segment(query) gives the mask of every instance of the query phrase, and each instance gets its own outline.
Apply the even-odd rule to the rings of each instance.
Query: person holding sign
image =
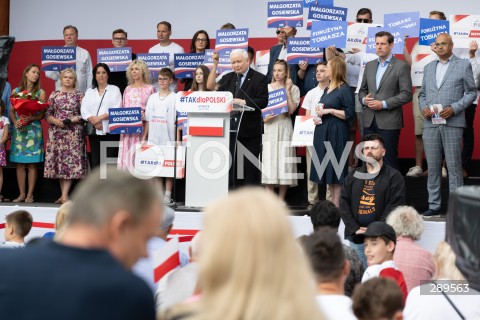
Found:
[[[330,80],[330,84],[322,96],[319,104],[316,108],[316,117],[314,121],[316,125],[313,144],[315,152],[312,156],[312,169],[310,179],[314,182],[321,184],[326,184],[330,190],[333,203],[339,208],[340,191],[343,182],[348,172],[347,167],[348,152],[347,143],[349,139],[349,133],[350,123],[354,120],[355,108],[354,95],[346,81],[346,65],[344,60],[339,57],[334,57],[328,62],[326,70],[326,75]],[[324,170],[319,163],[323,162],[325,157],[332,157],[334,155],[334,159],[328,158],[324,160],[329,162]],[[327,150],[325,143],[330,143],[333,150],[334,154],[330,154]],[[342,167],[339,176],[335,167],[333,167],[338,165]],[[339,163],[341,159],[345,162]]]
[[[10,120],[13,126],[9,158],[11,162],[17,163],[16,168],[17,181],[20,193],[18,197],[11,202],[16,203],[21,202],[34,203],[33,193],[38,174],[37,169],[37,163],[43,162],[44,158],[43,134],[40,120],[44,117],[44,109],[33,114],[25,115],[20,115],[20,111],[21,107],[15,108],[16,104],[26,100],[35,100],[42,104],[46,97],[45,91],[40,88],[40,67],[34,64],[30,64],[25,69],[19,86],[12,91],[11,99],[12,103],[10,110]],[[26,177],[25,170],[26,166],[28,169],[28,193],[25,192],[26,186],[25,181]]]
[[[61,191],[61,197],[54,202],[61,205],[69,200],[69,191],[72,184],[72,179],[82,179],[85,175],[87,171],[86,146],[84,135],[84,123],[81,116],[81,104],[84,94],[80,91],[76,89],[76,72],[72,69],[68,68],[60,72],[60,77],[62,85],[62,89],[51,93],[49,100],[49,106],[45,114],[45,118],[49,124],[49,139],[46,146],[44,173],[44,178],[59,179]]]
[[[175,144],[175,124],[176,114],[175,105],[176,93],[169,89],[174,80],[173,72],[168,68],[163,68],[159,71],[158,84],[160,89],[158,93],[153,93],[148,99],[145,111],[145,119],[146,121],[142,138],[142,141],[147,141],[151,144],[165,146]],[[164,204],[170,204],[172,200],[171,195],[173,187],[173,178],[165,178],[165,191],[163,200]]]
[[[169,53],[169,64],[172,71],[174,70],[174,54],[179,53],[184,53],[184,49],[176,43],[170,40],[172,32],[171,24],[166,21],[162,21],[157,24],[157,38],[159,41],[159,43],[149,49],[149,53]],[[170,85],[170,90],[177,92],[177,81],[173,81]],[[153,81],[155,86],[157,85],[157,81]],[[160,87],[156,87],[157,89]]]
[[[363,134],[376,133],[380,134],[384,139],[386,144],[385,148],[387,151],[385,158],[385,162],[396,169],[399,170],[398,155],[398,144],[400,135],[400,131],[403,125],[403,115],[402,106],[411,101],[412,97],[412,83],[410,73],[410,66],[404,62],[395,58],[392,52],[394,45],[394,36],[390,33],[385,31],[381,31],[375,34],[376,48],[376,52],[378,59],[371,61],[366,64],[358,97],[364,108],[362,115]]]
[[[74,26],[68,25],[63,28],[63,34],[65,43],[65,47],[76,47],[76,62],[77,84],[77,89],[82,92],[85,93],[89,87],[92,82],[92,64],[90,55],[88,51],[78,46],[77,47],[78,33],[78,29]],[[46,77],[56,81],[55,86],[56,90],[61,90],[62,86],[60,74],[58,71],[46,71],[45,73]]]
[[[89,88],[82,99],[81,112],[82,118],[86,121],[90,122],[96,129],[94,135],[89,135],[90,149],[90,166],[92,169],[100,165],[102,159],[100,158],[101,142],[118,142],[118,135],[110,135],[108,124],[108,112],[109,108],[120,108],[122,103],[122,96],[118,87],[109,84],[110,70],[106,64],[102,63],[98,63],[93,70],[94,79],[92,81],[92,88]],[[111,148],[107,147],[107,158],[116,158],[118,154],[117,148]]]
[[[438,58],[425,66],[421,92],[419,94],[419,104],[421,112],[425,119],[424,124],[423,139],[428,168],[428,178],[427,187],[429,195],[429,210],[423,213],[424,218],[439,215],[441,207],[441,178],[442,156],[444,155],[448,171],[449,187],[451,193],[463,184],[461,153],[461,146],[463,130],[465,126],[465,110],[477,97],[477,93],[471,65],[469,61],[461,59],[454,55],[452,38],[445,32],[436,37],[435,47]],[[438,112],[434,113],[435,107]]]
[[[145,109],[149,97],[156,92],[155,88],[151,85],[150,73],[145,62],[141,60],[134,60],[129,66],[126,73],[129,84],[125,90],[123,97],[122,108],[141,107],[142,120],[145,120]],[[133,133],[129,134],[121,134],[120,138],[118,160],[118,169],[132,169],[134,165],[134,152],[136,144],[140,142],[142,137],[142,133]]]
[[[118,87],[123,95],[124,91],[128,84],[127,76],[125,71],[117,71],[111,73],[110,83]],[[122,29],[117,29],[112,32],[112,43],[115,48],[122,48],[127,46],[128,40],[128,35],[126,31]],[[132,60],[135,60],[137,56],[135,53],[132,53]]]
[[[264,132],[262,140],[263,144],[262,161],[262,184],[265,184],[267,189],[273,191],[274,187],[278,184],[280,200],[284,202],[288,187],[297,185],[297,179],[292,177],[297,173],[296,163],[292,160],[295,156],[295,149],[290,146],[293,132],[292,122],[289,115],[293,114],[297,108],[300,101],[300,91],[298,87],[294,85],[289,77],[288,66],[286,60],[278,60],[274,63],[273,70],[273,80],[268,86],[269,92],[283,88],[285,88],[286,92],[288,112],[277,115],[267,115],[264,119]]]

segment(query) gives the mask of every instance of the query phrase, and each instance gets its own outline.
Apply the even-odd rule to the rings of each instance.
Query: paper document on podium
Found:
[[[242,111],[240,110],[247,111],[255,111],[255,108],[245,105],[244,105],[233,103],[233,110],[236,111]]]

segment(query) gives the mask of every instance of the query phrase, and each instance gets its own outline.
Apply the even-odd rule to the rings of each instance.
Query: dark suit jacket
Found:
[[[370,93],[375,100],[385,100],[387,104],[387,110],[373,110],[364,106],[362,117],[362,123],[364,128],[370,127],[374,118],[379,128],[388,130],[401,129],[403,126],[403,117],[402,106],[412,100],[412,85],[410,71],[410,66],[403,61],[397,59],[393,56],[390,63],[381,80],[378,89],[376,87],[376,75],[378,67],[378,60],[371,61],[366,64],[361,86],[358,94],[360,102]]]
[[[246,111],[243,116],[238,134],[241,137],[250,137],[261,136],[262,132],[262,124],[263,124],[261,111],[258,109],[264,109],[268,104],[268,86],[266,77],[262,74],[250,68],[242,85],[241,90],[235,90],[235,86],[238,80],[235,72],[231,72],[223,76],[219,83],[218,91],[229,91],[234,94],[234,98],[244,99],[247,105],[255,109],[255,111]]]
[[[273,70],[273,66],[276,59],[277,60],[282,49],[283,45],[282,44],[278,44],[272,47],[271,46],[269,60],[268,70],[266,75],[268,83],[270,83],[272,79]]]

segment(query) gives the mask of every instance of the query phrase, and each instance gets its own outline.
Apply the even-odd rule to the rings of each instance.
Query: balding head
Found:
[[[451,57],[453,49],[453,42],[451,36],[445,33],[442,33],[437,36],[435,44],[435,51],[441,60],[446,60]]]

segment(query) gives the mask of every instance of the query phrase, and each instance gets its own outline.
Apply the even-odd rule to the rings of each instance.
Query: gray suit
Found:
[[[360,102],[370,93],[375,100],[385,101],[388,109],[374,110],[364,106],[362,116],[362,123],[364,130],[364,134],[375,132],[382,135],[386,143],[386,154],[385,159],[386,163],[398,170],[398,142],[401,128],[403,127],[403,117],[402,106],[412,100],[412,85],[410,73],[410,66],[404,62],[392,56],[391,60],[381,79],[378,89],[376,83],[376,77],[379,61],[375,60],[371,61],[366,64],[361,86],[358,94]]]
[[[421,111],[433,104],[440,104],[444,107],[451,106],[454,112],[453,116],[447,119],[445,125],[433,124],[431,119],[425,119],[423,136],[424,146],[428,167],[428,182],[427,186],[429,194],[429,209],[438,210],[441,205],[440,189],[442,158],[444,153],[449,176],[449,186],[450,192],[463,185],[461,154],[461,145],[463,130],[465,126],[465,119],[464,110],[476,99],[477,95],[471,64],[467,60],[461,59],[456,56],[452,55],[445,75],[438,88],[436,82],[437,60],[433,61],[425,66],[422,87],[419,97],[419,106]]]

